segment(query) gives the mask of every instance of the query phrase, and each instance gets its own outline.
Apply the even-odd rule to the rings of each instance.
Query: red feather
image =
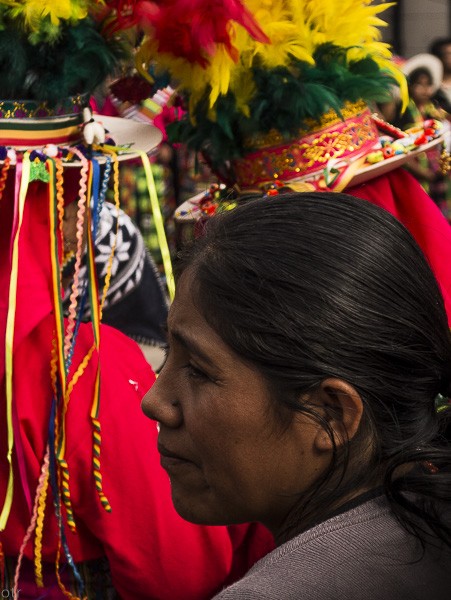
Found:
[[[233,45],[230,26],[231,21],[238,23],[247,30],[252,37],[263,43],[270,43],[269,39],[261,29],[248,9],[244,6],[240,0],[166,0],[153,15],[149,15],[148,21],[153,27],[152,37],[158,42],[158,48],[160,52],[169,53],[205,67],[209,64],[208,57],[215,55],[217,44],[223,44],[231,57],[236,61],[238,57],[238,51]]]
[[[154,2],[147,0],[108,0],[103,13],[105,20],[103,29],[107,36],[120,31],[128,29],[137,25],[141,25],[141,21],[148,20],[150,15],[154,15],[158,11],[158,7]]]

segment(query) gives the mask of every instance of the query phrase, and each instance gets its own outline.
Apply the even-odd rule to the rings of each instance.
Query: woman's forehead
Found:
[[[187,276],[183,275],[178,282],[175,297],[168,314],[167,325],[168,334],[177,339],[192,339],[201,337],[203,341],[206,338],[216,338],[220,340],[219,336],[214,331],[207,322],[197,302],[195,302],[195,291],[193,277],[187,274]]]

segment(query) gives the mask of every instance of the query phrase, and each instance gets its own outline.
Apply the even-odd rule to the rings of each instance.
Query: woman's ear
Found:
[[[338,447],[350,441],[355,435],[359,427],[363,411],[363,403],[359,394],[353,386],[338,378],[328,378],[323,380],[319,387],[315,392],[314,397],[314,403],[322,408],[321,412],[333,432],[335,444]],[[333,450],[333,443],[327,431],[322,427],[318,429],[314,442],[317,450],[322,452]]]

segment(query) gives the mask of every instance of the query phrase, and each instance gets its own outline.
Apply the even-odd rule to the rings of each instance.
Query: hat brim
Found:
[[[94,115],[94,119],[103,125],[107,133],[107,137],[111,137],[117,147],[128,148],[117,154],[118,161],[125,161],[135,159],[139,157],[139,151],[149,153],[158,146],[162,139],[162,132],[155,126],[125,118],[99,115]],[[76,167],[81,165],[81,161],[74,160],[63,164],[67,167]],[[95,155],[99,163],[106,162],[106,157],[100,153],[99,155]]]
[[[428,150],[443,142],[443,136],[440,136],[427,143],[420,146],[414,150],[388,158],[374,164],[364,166],[358,169],[347,184],[345,189],[364,183],[400,167],[404,164],[412,157]],[[198,221],[203,215],[199,205],[207,192],[202,192],[190,198],[181,204],[175,211],[174,216],[177,221],[182,223],[186,223]],[[314,185],[323,174],[319,174],[315,177],[298,178],[295,183],[302,183],[306,184],[311,183]],[[285,183],[289,187],[295,181]]]
[[[98,115],[94,115],[94,119],[103,125],[107,133],[107,137],[111,138],[114,142],[115,146],[122,148],[117,154],[118,161],[125,161],[135,159],[139,157],[139,151],[149,153],[158,146],[162,139],[162,134],[161,130],[150,124],[135,121],[126,118]],[[63,167],[80,167],[82,162],[78,159],[74,157],[70,160],[63,160]],[[107,160],[105,155],[100,152],[96,152],[93,154],[101,165]],[[23,146],[12,146],[13,149],[22,152],[28,149]],[[70,145],[63,145],[60,147],[70,150]]]
[[[443,65],[439,58],[431,54],[425,53],[420,53],[408,59],[402,64],[401,69],[406,77],[409,77],[413,71],[419,68],[424,68],[428,70],[432,78],[432,85],[434,93],[440,88],[443,76]]]
[[[199,193],[183,202],[179,207],[175,210],[174,217],[178,222],[186,222],[184,223],[194,222],[198,220],[202,217],[202,213],[199,207],[200,202],[204,197],[207,192],[207,190]]]
[[[385,174],[395,169],[400,167],[407,162],[410,158],[427,151],[439,144],[443,142],[444,138],[442,135],[426,143],[421,145],[416,148],[405,153],[392,156],[373,164],[365,164],[356,170],[345,186],[346,189],[352,186],[358,185]],[[297,181],[305,183],[316,183],[324,176],[321,172],[316,175],[298,179]],[[337,169],[345,169],[352,166],[352,162],[344,165],[337,164]],[[294,182],[287,182],[288,186]],[[333,186],[330,190],[333,191]],[[324,186],[319,187],[324,188]]]
[[[429,150],[444,141],[442,137],[439,137],[405,154],[395,155],[394,157],[388,158],[378,163],[366,166],[359,170],[348,185],[348,187],[364,183],[374,178],[385,174],[401,166],[405,163],[412,157],[416,155]]]

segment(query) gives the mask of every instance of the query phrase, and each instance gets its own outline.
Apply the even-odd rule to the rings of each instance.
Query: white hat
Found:
[[[441,86],[443,75],[443,67],[442,62],[438,58],[431,54],[425,53],[420,53],[408,59],[401,67],[404,74],[408,77],[415,70],[419,68],[425,68],[430,72],[432,79],[433,91],[436,92]]]

